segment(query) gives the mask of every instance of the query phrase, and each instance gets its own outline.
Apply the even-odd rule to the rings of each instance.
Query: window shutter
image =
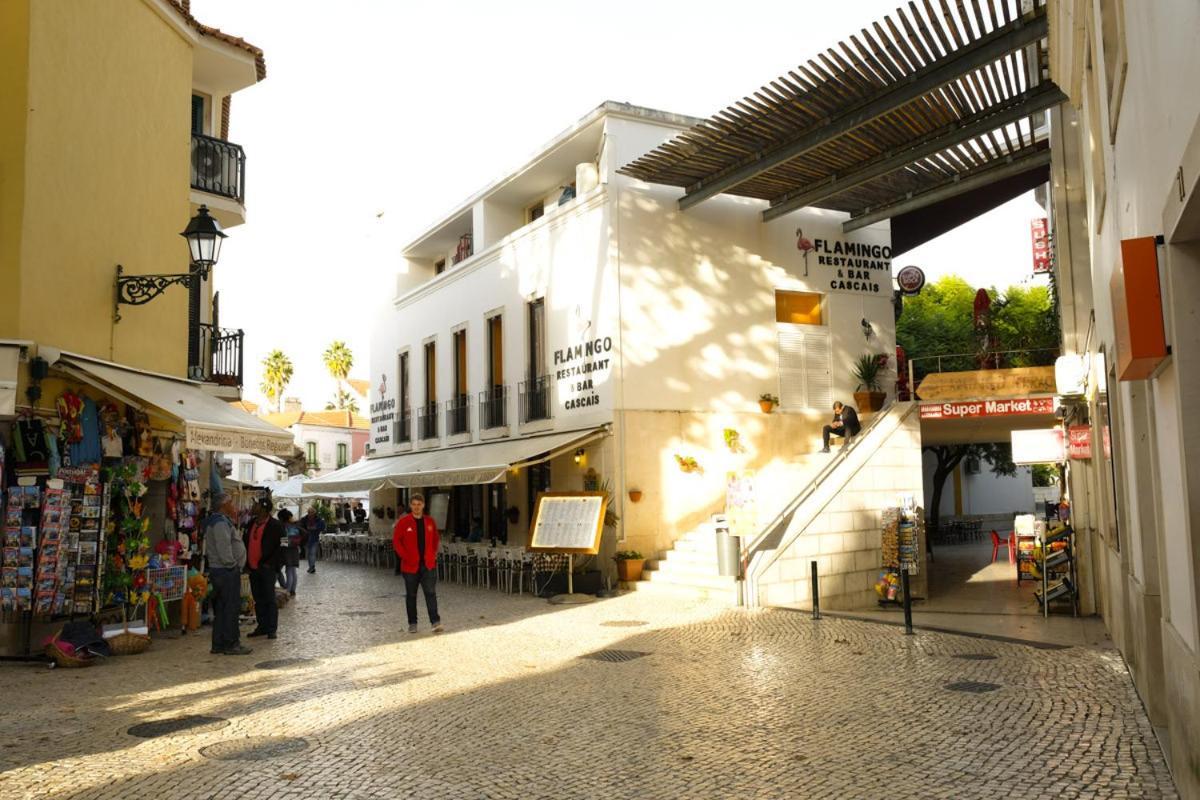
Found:
[[[830,334],[826,331],[815,332],[809,331],[805,336],[806,396],[810,408],[826,409],[831,408],[833,402],[832,391],[832,346]]]
[[[779,323],[777,327],[778,343],[778,363],[780,386],[780,405],[785,409],[827,408],[832,405],[832,384],[831,369],[832,349],[830,335],[826,329],[796,324]]]
[[[194,94],[191,99],[191,132],[194,134],[203,134],[204,108],[204,98]]]

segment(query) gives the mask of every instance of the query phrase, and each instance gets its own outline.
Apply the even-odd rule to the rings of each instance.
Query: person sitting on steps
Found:
[[[823,426],[823,449],[819,452],[830,453],[830,435],[835,435],[850,438],[856,436],[862,429],[855,408],[845,406],[842,402],[838,401],[833,404],[834,417],[831,425]]]

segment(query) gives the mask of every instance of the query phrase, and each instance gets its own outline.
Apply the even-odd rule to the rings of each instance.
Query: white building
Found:
[[[727,470],[769,470],[817,448],[835,398],[854,405],[850,364],[862,353],[895,354],[889,231],[886,222],[843,235],[840,212],[805,209],[763,224],[761,201],[722,196],[684,214],[677,209],[678,190],[624,177],[617,170],[699,121],[610,101],[600,106],[540,150],[527,164],[489,184],[404,248],[393,302],[375,323],[371,349],[371,460],[337,477],[327,489],[374,489],[371,506],[402,507],[405,486],[446,487],[449,496],[444,520],[452,533],[463,534],[477,516],[490,534],[521,544],[537,489],[577,490],[594,480],[609,483],[620,515],[622,546],[657,553],[724,506]],[[763,393],[780,396],[783,411],[764,415],[757,402]],[[727,429],[738,431],[741,450],[726,446]],[[682,472],[678,459],[695,459],[700,471]]]
[[[292,434],[297,448],[303,452],[307,474],[314,477],[330,473],[364,458],[368,434],[367,419],[350,411],[302,411],[298,401],[288,397],[285,401],[285,410],[277,413],[259,414],[265,421]],[[244,483],[255,484],[270,480],[283,480],[289,477],[288,471],[281,460],[269,459],[250,453],[228,453],[223,457],[230,468],[230,476]],[[239,400],[236,405],[251,413],[259,413],[258,406]]]
[[[1174,777],[1183,797],[1200,797],[1200,471],[1200,418],[1190,404],[1200,392],[1200,181],[1200,94],[1195,89],[1200,70],[1200,5],[1182,1],[1065,0],[1051,4],[1051,76],[1072,100],[1055,114],[1053,177],[1058,282],[1062,296],[1066,350],[1085,356],[1086,386],[1068,422],[1091,432],[1091,458],[1072,461],[1070,487],[1075,525],[1089,533],[1095,604],[1131,670],[1152,722],[1168,735]]]

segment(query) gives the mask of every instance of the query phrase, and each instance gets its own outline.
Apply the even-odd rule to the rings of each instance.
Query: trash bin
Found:
[[[723,577],[740,577],[741,543],[741,537],[730,534],[727,529],[717,529],[716,534],[716,544],[718,568],[718,574]]]

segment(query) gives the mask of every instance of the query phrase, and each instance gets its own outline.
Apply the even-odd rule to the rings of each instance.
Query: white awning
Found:
[[[18,368],[21,350],[24,344],[7,340],[0,340],[0,417],[16,415],[16,400],[18,381]]]
[[[565,450],[574,449],[586,442],[607,435],[606,429],[592,429],[479,443],[458,447],[416,452],[377,458],[359,462],[330,474],[305,482],[305,493],[323,493],[392,487],[413,487],[479,484],[502,482],[509,468],[542,462]]]
[[[129,404],[142,408],[147,406],[184,423],[186,447],[200,450],[238,452],[259,452],[278,455],[292,455],[294,439],[292,434],[206,393],[199,383],[169,376],[141,371],[107,362],[62,352],[56,360],[50,359],[55,368],[77,379],[90,384]]]

